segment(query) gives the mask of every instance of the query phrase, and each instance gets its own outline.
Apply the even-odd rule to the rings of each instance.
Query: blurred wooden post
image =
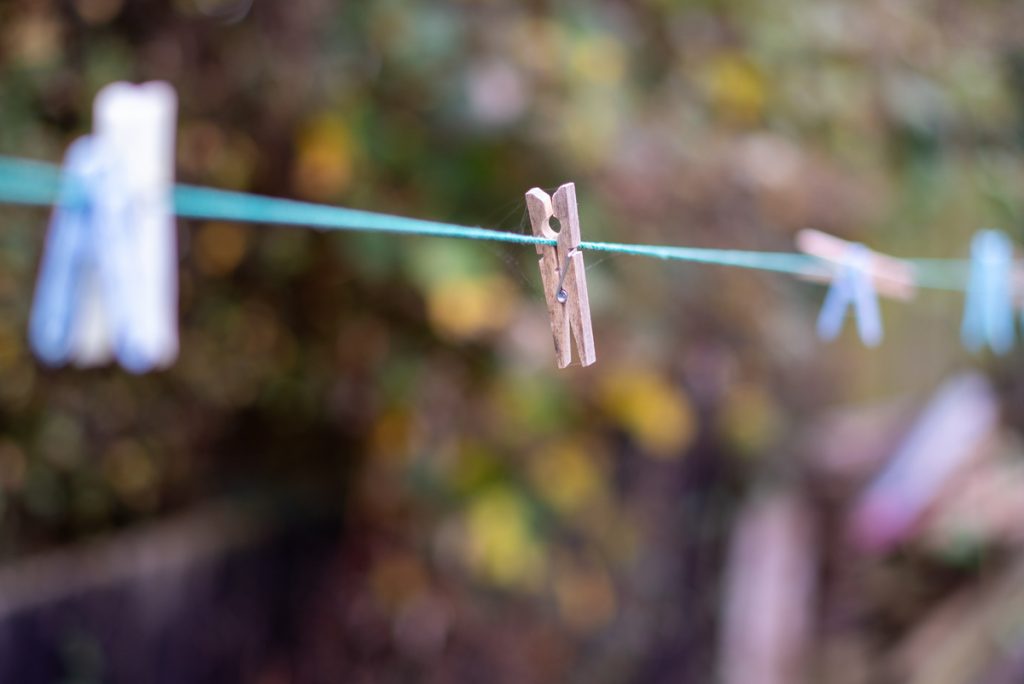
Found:
[[[740,515],[731,542],[724,593],[724,610],[720,667],[723,684],[799,684],[807,679],[805,660],[811,633],[816,581],[817,552],[808,509],[793,493],[781,492],[761,499],[749,505]]]

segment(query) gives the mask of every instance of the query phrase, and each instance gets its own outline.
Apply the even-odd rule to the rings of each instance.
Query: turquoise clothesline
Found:
[[[554,240],[530,235],[392,215],[223,190],[178,184],[174,192],[175,213],[184,218],[301,226],[329,230],[346,230],[440,237],[534,245],[555,244]],[[580,244],[580,249],[699,263],[738,267],[800,275],[806,275],[821,271],[821,260],[804,254],[585,241]],[[61,183],[59,167],[50,163],[0,156],[0,203],[45,206],[52,205],[57,199]],[[966,283],[968,261],[955,259],[907,259],[914,265],[918,286],[935,289],[962,290]]]

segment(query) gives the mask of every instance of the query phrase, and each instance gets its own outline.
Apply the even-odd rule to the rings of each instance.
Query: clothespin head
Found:
[[[168,82],[153,81],[140,84],[117,82],[107,85],[98,92],[94,101],[94,133],[104,143],[104,153],[111,164],[124,171],[118,181],[130,184],[129,192],[157,194],[157,200],[169,202],[174,179],[175,137],[177,110],[177,94]]]
[[[586,366],[593,364],[596,358],[584,262],[580,247],[581,239],[574,183],[562,184],[552,196],[535,187],[526,193],[526,202],[534,235],[556,241],[555,244],[538,244],[539,266],[553,335],[558,367],[563,369],[571,363],[571,337],[575,337],[577,352],[581,365]],[[557,220],[560,228],[556,231],[551,225],[552,218]]]

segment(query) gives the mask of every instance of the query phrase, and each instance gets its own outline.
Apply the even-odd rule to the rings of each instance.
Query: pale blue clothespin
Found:
[[[30,343],[41,360],[53,366],[70,362],[84,367],[105,363],[113,356],[129,371],[139,373],[168,366],[177,356],[177,254],[172,199],[176,96],[170,84],[155,82],[137,86],[118,82],[102,89],[94,102],[94,133],[73,143],[65,161],[63,190],[51,222],[30,321]]]
[[[961,335],[965,347],[972,352],[978,352],[987,344],[996,354],[1006,354],[1012,347],[1015,340],[1013,294],[1013,244],[1002,231],[987,229],[976,232],[971,245],[971,264],[966,293],[964,315],[962,322]]]
[[[797,235],[797,247],[803,252],[819,258],[828,265],[827,277],[831,283],[817,321],[817,331],[820,338],[831,341],[841,332],[848,307],[853,307],[859,337],[866,346],[874,347],[882,342],[883,332],[878,300],[878,293],[901,299],[909,299],[915,294],[916,282],[913,268],[909,263],[880,254],[860,244],[848,242],[816,230],[805,229]],[[812,277],[821,277],[821,273],[808,273]]]

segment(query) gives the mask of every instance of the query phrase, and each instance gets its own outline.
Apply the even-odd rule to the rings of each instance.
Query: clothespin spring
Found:
[[[562,265],[559,280],[557,285],[556,300],[557,301],[562,304],[566,303],[569,295],[563,287],[564,281],[566,277],[570,260],[579,250],[574,247],[568,253]]]

